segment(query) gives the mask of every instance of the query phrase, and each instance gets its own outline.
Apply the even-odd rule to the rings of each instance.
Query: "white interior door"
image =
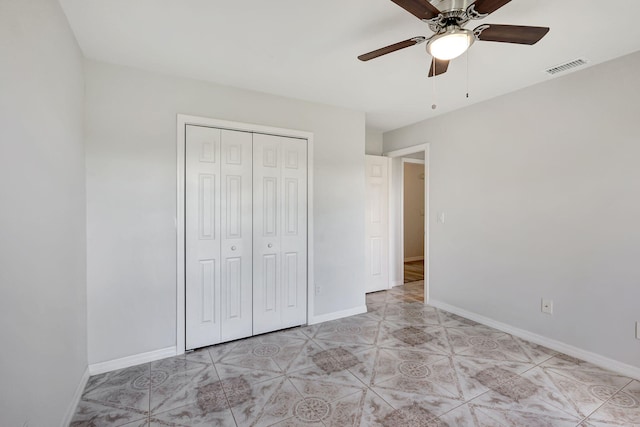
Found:
[[[389,208],[388,171],[389,160],[385,157],[367,155],[365,159],[366,173],[366,221],[365,225],[366,239],[365,247],[366,253],[366,292],[373,292],[389,288],[389,227],[388,222]]]
[[[245,132],[222,130],[221,135],[221,302],[221,341],[228,341],[252,335],[252,166],[252,133]]]
[[[282,322],[281,329],[305,324],[307,320],[307,141],[291,138],[282,138],[282,183],[281,212],[280,221],[281,225],[282,281]]]
[[[220,284],[220,247],[220,146],[221,130],[195,126],[186,126],[185,169],[185,253],[186,350],[205,346],[221,341]]]
[[[290,138],[259,134],[254,134],[253,161],[253,198],[254,244],[253,269],[254,280],[253,291],[253,332],[257,334],[306,323],[307,255],[306,239],[307,227],[306,194],[307,164],[306,141]]]

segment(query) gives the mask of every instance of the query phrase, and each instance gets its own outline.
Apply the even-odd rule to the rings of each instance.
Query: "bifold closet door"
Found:
[[[186,348],[191,349],[252,335],[252,280],[251,276],[252,238],[251,205],[251,157],[252,134],[188,125],[186,129],[185,166],[185,200]]]
[[[252,188],[252,133],[222,130],[221,137],[221,221],[221,325],[222,329],[221,342],[252,336]]]
[[[307,306],[307,140],[258,134],[254,134],[253,145],[253,219],[254,223],[253,288],[253,333],[257,334],[298,325],[306,323]]]

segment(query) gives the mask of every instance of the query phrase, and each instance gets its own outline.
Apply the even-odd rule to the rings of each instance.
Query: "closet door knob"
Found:
[[[267,246],[269,247],[267,248],[272,248],[273,246],[272,242],[271,244],[270,242]]]
[[[231,249],[233,251],[237,250],[236,249],[236,246],[232,246]]]

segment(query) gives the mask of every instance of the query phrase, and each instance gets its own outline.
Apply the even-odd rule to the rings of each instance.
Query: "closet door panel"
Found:
[[[253,268],[253,333],[257,334],[280,329],[282,324],[281,281],[281,258],[280,237],[281,231],[280,216],[281,180],[280,176],[281,158],[281,145],[278,137],[259,134],[254,134],[253,139],[253,241],[254,245]]]
[[[220,284],[221,275],[220,260],[220,143],[220,130],[195,126],[186,126],[186,136],[185,159],[186,165],[185,188],[185,233],[186,315],[186,348],[191,349],[205,346],[221,341]]]
[[[306,140],[281,137],[282,150],[281,187],[281,220],[282,281],[282,328],[300,325],[306,323],[307,305],[307,185],[307,145]]]
[[[222,130],[221,137],[221,304],[222,342],[252,336],[252,208],[252,133]]]
[[[254,139],[254,334],[266,332],[303,324],[307,322],[307,246],[307,164],[306,141],[292,138],[255,134]]]

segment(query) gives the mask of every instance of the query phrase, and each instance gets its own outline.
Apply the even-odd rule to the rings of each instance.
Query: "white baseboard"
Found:
[[[73,396],[72,400],[69,405],[66,411],[63,419],[61,423],[61,427],[68,427],[71,422],[86,385],[89,378],[90,377],[89,368],[87,367],[84,372],[76,389]]]
[[[413,257],[409,257],[404,259],[404,263],[405,262],[419,261],[424,260],[424,256],[417,256]]]
[[[404,284],[403,280],[395,280],[391,282],[392,287],[400,286],[404,285]]]
[[[97,363],[89,365],[89,371],[90,375],[94,375],[125,368],[141,364],[150,362],[177,355],[177,350],[176,346],[166,348],[116,359],[109,361]]]
[[[342,318],[356,315],[366,313],[367,309],[366,305],[357,307],[351,309],[334,312],[329,313],[311,317],[308,322],[309,326],[310,325],[321,323]]]
[[[520,338],[585,361],[634,379],[640,380],[640,367],[629,365],[618,361],[562,342],[515,327],[469,311],[437,300],[429,299],[429,305],[430,305],[499,330]]]

